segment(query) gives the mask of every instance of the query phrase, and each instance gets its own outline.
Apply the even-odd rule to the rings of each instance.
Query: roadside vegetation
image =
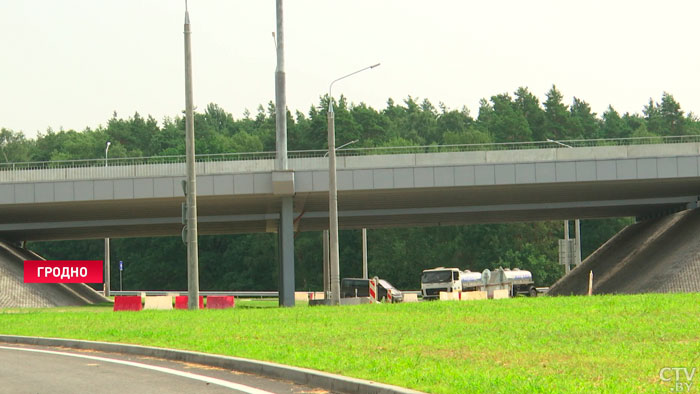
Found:
[[[644,295],[576,297],[546,297],[464,302],[434,302],[336,307],[269,308],[270,302],[237,300],[237,308],[226,310],[114,312],[108,307],[0,310],[0,334],[7,334],[83,339],[176,348],[263,360],[304,367],[397,385],[432,393],[512,393],[669,392],[670,384],[660,381],[659,370],[665,367],[700,367],[700,294],[648,294]]]

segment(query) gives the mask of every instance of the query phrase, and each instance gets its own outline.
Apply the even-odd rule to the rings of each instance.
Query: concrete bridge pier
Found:
[[[282,202],[278,233],[279,237],[278,243],[279,257],[279,306],[290,307],[295,305],[295,283],[294,260],[293,201],[293,197],[284,197]]]

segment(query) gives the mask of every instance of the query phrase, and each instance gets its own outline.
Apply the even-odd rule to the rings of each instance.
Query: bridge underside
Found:
[[[700,178],[688,178],[629,180],[623,181],[479,186],[339,192],[339,224],[342,229],[363,228],[425,226],[631,216],[645,216],[661,211],[672,211],[696,203],[700,190]],[[178,236],[182,228],[180,215],[183,198],[157,198],[149,199],[111,200],[0,206],[0,238],[11,240],[38,240],[87,239],[112,237]],[[211,196],[198,198],[199,234],[246,233],[276,231],[279,218],[280,197],[272,195],[254,196]],[[295,231],[321,230],[328,227],[328,192],[297,193],[294,199]]]

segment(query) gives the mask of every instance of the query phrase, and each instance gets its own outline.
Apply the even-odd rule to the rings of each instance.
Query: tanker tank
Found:
[[[461,273],[461,279],[462,291],[471,291],[480,289],[483,284],[482,277],[481,273],[477,272],[473,272],[466,270]]]

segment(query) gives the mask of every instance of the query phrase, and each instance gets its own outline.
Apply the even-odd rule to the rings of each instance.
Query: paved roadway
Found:
[[[87,351],[81,351],[21,345],[1,345],[0,352],[0,393],[38,393],[67,394],[92,392],[97,393],[184,393],[244,393],[257,394],[280,393],[301,394],[306,393],[321,394],[330,393],[325,390],[301,386],[290,382],[273,380],[255,375],[204,366],[158,359]]]

